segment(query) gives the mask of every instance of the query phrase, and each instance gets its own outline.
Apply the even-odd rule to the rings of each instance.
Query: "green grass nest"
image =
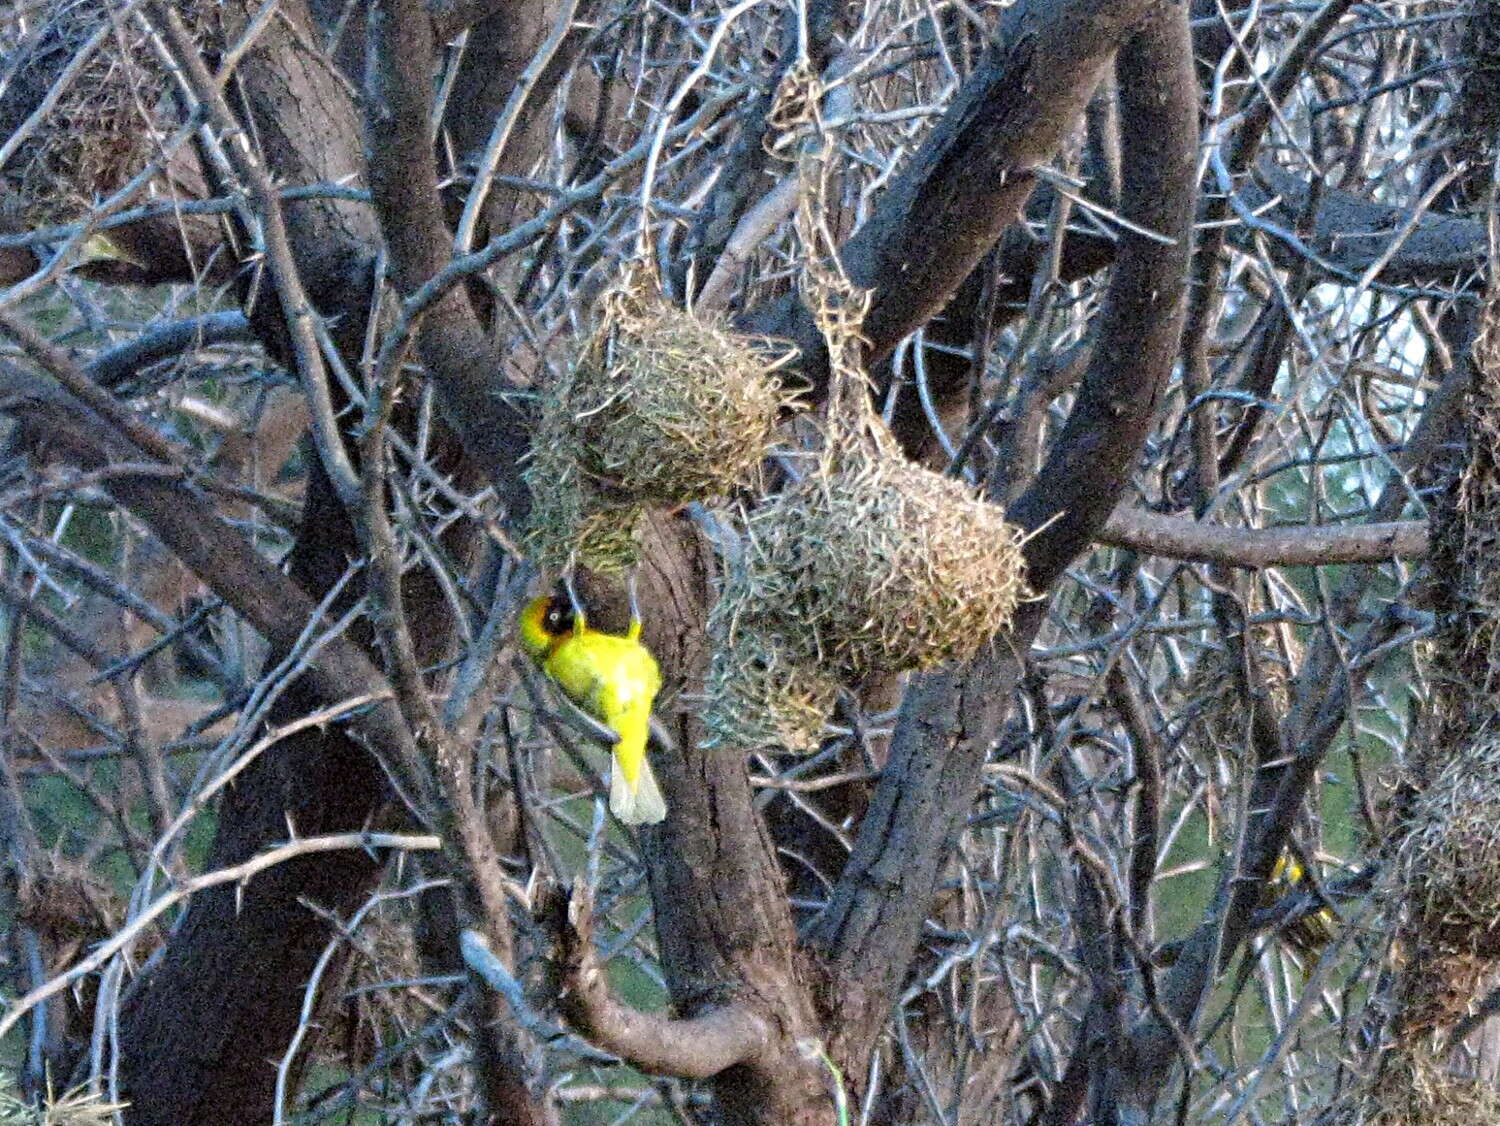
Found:
[[[713,740],[752,748],[774,743],[795,751],[815,748],[838,685],[872,674],[915,671],[970,658],[1009,623],[1026,592],[1021,532],[965,484],[911,463],[894,451],[861,449],[841,452],[835,465],[818,470],[762,504],[747,519],[741,558],[729,568],[708,626],[715,651],[708,678],[705,722]]]
[[[528,547],[541,566],[563,568],[578,564],[606,573],[618,573],[638,561],[636,529],[644,511],[719,497],[752,483],[771,443],[780,414],[792,401],[775,372],[787,356],[775,354],[764,343],[677,308],[639,285],[629,281],[605,296],[600,324],[567,371],[544,390],[527,476],[535,500],[528,533]]]

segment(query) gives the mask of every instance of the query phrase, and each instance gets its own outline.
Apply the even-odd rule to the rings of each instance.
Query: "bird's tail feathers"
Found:
[[[648,759],[642,757],[634,789],[630,787],[617,760],[611,763],[609,808],[621,822],[627,824],[648,824],[662,821],[666,815],[666,805]]]

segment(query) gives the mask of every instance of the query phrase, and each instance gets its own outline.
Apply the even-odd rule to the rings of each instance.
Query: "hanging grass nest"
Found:
[[[528,539],[532,553],[543,566],[564,568],[577,563],[605,573],[619,573],[638,559],[635,528],[645,510],[719,497],[751,483],[771,443],[780,413],[792,403],[775,372],[787,359],[759,341],[682,310],[659,297],[639,271],[603,298],[601,322],[568,370],[544,390],[527,478],[535,498]]]
[[[806,653],[801,642],[768,634],[761,623],[748,623],[738,628],[723,618],[722,599],[711,614],[708,629],[716,644],[704,687],[709,703],[702,718],[709,735],[708,746],[777,747],[801,754],[816,751],[840,686],[838,678]]]
[[[1500,740],[1487,739],[1453,757],[1417,801],[1403,853],[1417,929],[1424,938],[1445,950],[1478,954],[1488,958],[1500,957]]]
[[[815,470],[767,499],[748,516],[739,553],[729,566],[708,624],[713,650],[703,719],[713,742],[750,750],[775,744],[796,751],[815,748],[839,684],[967,659],[1009,624],[1025,591],[1022,534],[965,484],[908,462],[871,406],[863,323],[872,297],[845,274],[827,217],[835,142],[819,116],[821,84],[810,68],[800,65],[786,76],[771,116],[784,138],[799,141],[797,230],[803,253],[800,294],[827,346],[828,375],[822,450]]]
[[[1021,533],[966,485],[909,462],[895,450],[858,442],[838,450],[822,467],[764,503],[747,518],[741,561],[729,571],[709,625],[716,651],[709,682],[706,723],[720,739],[749,747],[765,745],[767,730],[790,730],[803,736],[788,749],[813,747],[839,682],[874,674],[914,671],[972,657],[993,635],[1008,626],[1025,591]]]
[[[1399,1049],[1385,1060],[1380,1073],[1346,1113],[1336,1120],[1349,1126],[1474,1126],[1478,1123],[1500,1121],[1500,1090],[1491,1083],[1455,1073],[1420,1048]]]
[[[169,80],[144,31],[131,18],[121,18],[109,0],[57,0],[45,6],[40,26],[11,60],[14,70],[9,93],[16,108],[34,106],[101,29],[106,33],[13,155],[3,171],[4,186],[10,190],[6,219],[30,227],[74,221],[86,214],[96,198],[115,192],[155,154],[160,121],[156,112]],[[0,112],[0,133],[9,133],[22,123]],[[183,4],[178,9],[191,24],[198,18],[196,4]]]

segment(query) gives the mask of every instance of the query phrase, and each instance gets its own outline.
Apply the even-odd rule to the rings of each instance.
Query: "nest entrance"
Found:
[[[527,477],[535,497],[527,542],[543,567],[567,568],[577,564],[605,573],[618,573],[637,561],[636,529],[645,510],[720,497],[752,482],[771,443],[780,413],[791,403],[775,372],[789,357],[771,353],[764,343],[675,307],[654,291],[643,268],[632,268],[622,283],[603,296],[599,324],[569,368],[544,391]]]

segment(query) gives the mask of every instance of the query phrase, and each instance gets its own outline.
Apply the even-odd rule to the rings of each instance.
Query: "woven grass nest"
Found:
[[[115,1112],[125,1108],[126,1103],[110,1103],[101,1096],[89,1092],[85,1086],[60,1094],[50,1091],[42,1107],[35,1107],[22,1098],[12,1081],[0,1074],[0,1126],[110,1126],[115,1120]]]
[[[1500,1090],[1490,1083],[1453,1073],[1418,1049],[1414,1056],[1403,1052],[1396,1058],[1388,1059],[1380,1074],[1361,1099],[1339,1120],[1353,1126],[1477,1126],[1481,1123],[1500,1121]]]
[[[895,450],[855,448],[765,502],[746,519],[741,556],[728,570],[708,625],[715,652],[709,672],[704,720],[713,741],[748,748],[775,745],[799,752],[815,748],[839,685],[874,673],[915,671],[974,656],[990,637],[1007,626],[1025,592],[1021,533],[966,485],[909,462]]]
[[[1442,948],[1500,958],[1500,741],[1492,738],[1475,744],[1450,761],[1418,800],[1403,851],[1419,932]]]
[[[779,415],[791,402],[775,373],[787,356],[773,353],[761,342],[672,306],[639,280],[628,280],[604,297],[600,322],[572,365],[544,391],[527,476],[534,498],[527,543],[538,563],[551,569],[582,565],[604,573],[618,573],[637,561],[636,527],[645,510],[720,497],[752,482],[772,440]]]
[[[20,105],[40,96],[96,31],[113,19],[118,30],[109,34],[83,65],[48,112],[18,148],[4,170],[4,181],[13,193],[6,218],[26,226],[71,222],[88,212],[95,198],[117,191],[154,153],[157,104],[168,80],[145,34],[132,19],[117,19],[110,0],[60,0],[47,8],[44,27],[34,36],[18,60],[11,90]],[[196,4],[178,5],[190,20]]]

